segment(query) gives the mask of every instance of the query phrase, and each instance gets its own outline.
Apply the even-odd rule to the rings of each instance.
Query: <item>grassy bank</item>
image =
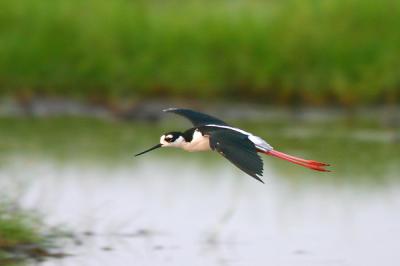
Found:
[[[10,1],[0,1],[0,93],[25,97],[37,93],[90,97],[141,97],[157,95],[184,96],[205,98],[212,97],[248,98],[268,102],[288,102],[324,103],[333,101],[348,104],[394,101],[399,100],[400,80],[400,34],[400,2],[392,1],[335,0],[317,1],[310,0],[230,1],[128,1],[124,0],[106,1],[96,0],[78,1],[46,0],[40,1],[30,0]]]
[[[40,222],[30,214],[28,214],[24,211],[19,209],[13,205],[7,204],[0,204],[0,265],[15,265],[28,259],[38,259],[52,255],[47,251],[48,241],[43,235],[43,228],[40,227]]]

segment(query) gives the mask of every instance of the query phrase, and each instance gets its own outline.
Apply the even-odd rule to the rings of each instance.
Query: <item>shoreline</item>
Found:
[[[215,102],[172,100],[167,100],[155,99],[139,101],[134,101],[126,103],[120,102],[111,104],[105,103],[95,103],[87,101],[67,98],[52,98],[45,97],[41,98],[34,98],[29,101],[24,102],[20,102],[11,98],[6,98],[0,99],[0,117],[33,117],[37,118],[46,117],[69,116],[77,116],[102,119],[115,119],[129,121],[136,121],[153,122],[161,120],[164,115],[162,110],[171,107],[176,107],[196,109],[213,114],[218,114],[228,120],[269,121],[267,120],[288,119],[310,122],[329,121],[351,118],[377,120],[387,125],[400,126],[400,105],[388,105],[362,106],[349,108],[337,107],[320,107],[300,106],[292,107],[265,105],[247,102],[243,103],[235,102]]]

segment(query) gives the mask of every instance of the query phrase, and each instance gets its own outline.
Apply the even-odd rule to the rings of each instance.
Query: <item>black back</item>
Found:
[[[194,126],[198,127],[199,126],[210,124],[222,125],[229,126],[225,122],[219,119],[209,115],[191,110],[190,109],[174,108],[171,108],[163,110],[165,112],[169,112],[177,114],[182,116],[190,120]]]
[[[210,129],[209,135],[210,137],[210,147],[218,152],[236,166],[240,169],[259,181],[264,183],[259,176],[262,176],[263,170],[263,161],[257,153],[255,145],[249,140],[247,136],[239,132],[227,129]]]

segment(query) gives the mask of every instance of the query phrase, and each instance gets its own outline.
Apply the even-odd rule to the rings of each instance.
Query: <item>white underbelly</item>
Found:
[[[192,141],[187,143],[183,146],[183,149],[190,152],[195,151],[206,151],[211,150],[209,142],[209,137],[207,136],[195,136]]]

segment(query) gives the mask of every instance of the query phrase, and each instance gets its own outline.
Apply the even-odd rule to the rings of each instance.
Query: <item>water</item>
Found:
[[[61,227],[75,233],[79,240],[65,242],[64,251],[73,255],[62,259],[50,259],[38,264],[42,266],[109,265],[300,265],[398,265],[400,261],[398,250],[400,235],[400,184],[398,176],[399,166],[399,144],[391,141],[391,130],[361,126],[333,130],[307,125],[288,128],[280,127],[269,133],[273,140],[285,147],[299,148],[290,152],[302,155],[302,150],[307,150],[307,157],[322,158],[334,164],[335,172],[327,174],[314,172],[271,158],[265,158],[264,185],[242,173],[217,154],[191,154],[170,150],[163,150],[133,159],[132,154],[152,144],[156,130],[147,137],[142,134],[151,127],[145,126],[133,132],[130,125],[110,123],[98,124],[69,120],[62,123],[51,121],[38,121],[30,125],[32,131],[23,139],[18,137],[24,133],[25,125],[14,125],[13,134],[3,133],[3,150],[0,171],[0,188],[12,195],[17,195],[22,206],[40,212],[47,224]],[[54,124],[63,125],[51,137],[46,133]],[[73,140],[60,141],[65,137],[73,135]],[[140,134],[140,143],[135,143],[131,138],[138,140]],[[125,136],[127,130],[132,133],[130,137]],[[104,133],[112,125],[112,132]],[[50,147],[59,142],[58,148]],[[322,135],[326,143],[321,142]]]

